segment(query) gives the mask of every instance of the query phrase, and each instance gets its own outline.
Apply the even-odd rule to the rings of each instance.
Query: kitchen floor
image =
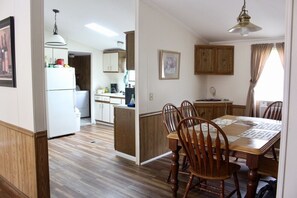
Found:
[[[92,125],[91,124],[91,118],[81,118],[80,122],[80,126]]]
[[[132,161],[117,156],[114,150],[114,132],[113,127],[98,124],[81,127],[80,132],[70,136],[49,140],[49,163],[51,195],[52,198],[86,197],[91,198],[129,198],[148,198],[152,197],[157,198],[172,198],[171,187],[166,181],[169,172],[170,162],[170,155],[154,161],[142,166],[138,166]],[[247,170],[244,159],[237,161],[242,167],[238,174],[240,185],[241,195],[246,194]],[[180,173],[179,177],[180,181],[179,186],[178,197],[182,197],[188,180],[188,176]],[[193,189],[189,194],[189,198],[199,197],[204,198],[217,197],[208,193]],[[233,189],[233,179],[226,180],[226,190]],[[266,183],[259,185],[261,187]]]

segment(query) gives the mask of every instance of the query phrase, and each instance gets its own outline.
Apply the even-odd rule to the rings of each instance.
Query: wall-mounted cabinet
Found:
[[[115,73],[120,72],[124,72],[125,65],[126,53],[125,51],[119,51],[117,52],[104,52],[103,55],[103,72],[113,72]]]
[[[126,66],[127,70],[134,70],[135,68],[135,32],[133,31],[128,31],[130,32],[125,32],[126,36]]]
[[[56,60],[59,59],[64,59],[64,64],[68,64],[68,49],[66,48],[56,48],[46,47],[44,48],[45,62],[48,64],[55,64]]]
[[[234,46],[226,46],[206,45],[196,45],[195,48],[195,74],[212,74],[233,75],[234,71]]]

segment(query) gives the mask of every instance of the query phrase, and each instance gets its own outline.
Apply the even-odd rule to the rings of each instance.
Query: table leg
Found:
[[[173,197],[177,197],[177,192],[179,187],[178,184],[178,179],[179,161],[179,151],[181,148],[182,147],[178,146],[178,141],[176,140],[170,139],[169,142],[169,148],[170,148],[172,152],[171,161],[171,178],[170,180],[172,192]]]
[[[248,175],[247,192],[246,197],[249,198],[253,198],[255,197],[258,184],[258,177],[259,177],[257,172],[258,166],[258,164],[259,156],[253,155],[247,155],[246,165],[248,166],[249,170]]]

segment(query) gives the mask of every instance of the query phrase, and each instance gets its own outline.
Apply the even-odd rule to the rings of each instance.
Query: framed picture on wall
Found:
[[[16,87],[16,83],[15,64],[15,47],[14,26],[14,19],[13,17],[9,17],[0,21],[0,86],[12,87]]]
[[[181,56],[179,52],[168,51],[164,50],[160,50],[159,65],[159,79],[163,80],[164,79],[179,79],[180,65],[180,56]]]

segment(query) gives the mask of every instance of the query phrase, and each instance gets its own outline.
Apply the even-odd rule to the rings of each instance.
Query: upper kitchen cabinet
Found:
[[[111,51],[107,52],[104,52],[103,55],[103,72],[113,72],[115,73],[120,72],[124,72],[125,62],[126,56],[126,52],[124,51]]]
[[[66,48],[57,48],[45,47],[44,49],[45,61],[48,63],[53,64],[55,63],[57,59],[64,59],[64,64],[68,64],[68,49]]]
[[[195,48],[195,74],[204,74],[229,75],[233,75],[234,71],[234,46],[224,46],[218,45],[220,46],[212,45],[196,45]]]
[[[134,60],[135,58],[135,32],[133,31],[128,31],[130,32],[125,32],[126,36],[126,66],[127,70],[134,70],[135,68]]]

